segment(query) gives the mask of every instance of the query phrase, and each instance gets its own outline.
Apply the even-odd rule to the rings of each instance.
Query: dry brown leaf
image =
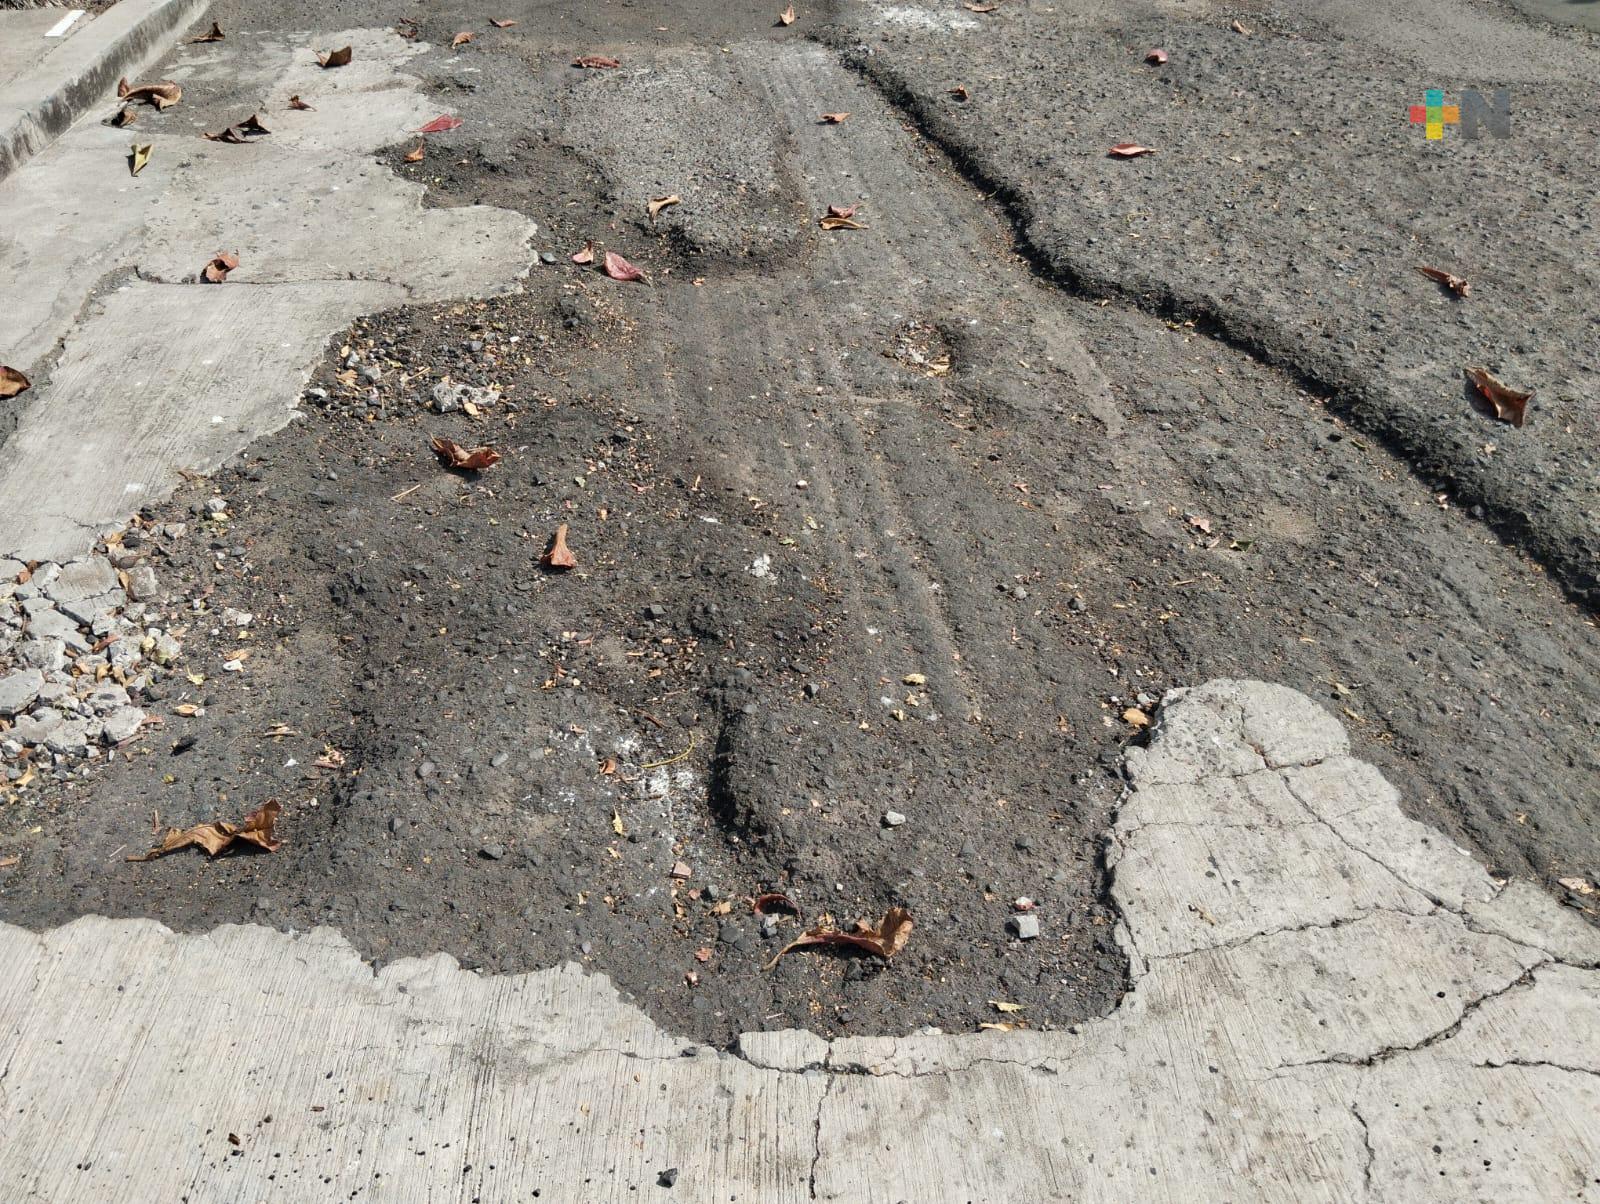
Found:
[[[846,933],[823,924],[807,931],[779,951],[768,965],[769,970],[787,953],[796,949],[819,946],[837,946],[864,952],[885,960],[890,959],[904,947],[909,937],[913,924],[910,913],[902,907],[891,907],[876,927],[859,920],[855,931]]]
[[[628,282],[635,281],[642,281],[646,280],[645,273],[616,252],[606,251],[604,255],[603,268],[606,275],[615,280]]]
[[[224,40],[225,36],[218,22],[213,22],[211,28],[205,33],[190,40],[191,44],[206,43]]]
[[[1151,721],[1148,715],[1141,709],[1131,706],[1122,713],[1122,719],[1131,726],[1137,728],[1149,727]]]
[[[130,106],[124,106],[111,118],[107,119],[107,124],[115,128],[121,128],[132,124],[136,119],[137,113],[135,109]]]
[[[1230,28],[1235,32],[1247,36],[1251,34],[1252,30],[1244,25],[1240,20],[1236,19],[1231,22]]]
[[[584,246],[569,257],[572,263],[579,265],[588,265],[593,263],[595,256],[594,252],[595,248],[593,240],[586,240]]]
[[[327,69],[342,67],[348,65],[352,61],[353,49],[350,45],[317,56],[318,63],[322,68]]]
[[[614,809],[613,813],[612,824],[613,832],[619,837],[627,835],[626,829],[620,817],[619,812]]]
[[[31,387],[31,382],[21,371],[6,365],[0,365],[0,399],[9,399],[17,396]]]
[[[156,83],[130,86],[125,78],[119,81],[118,90],[118,97],[129,104],[148,103],[161,110],[176,104],[182,99],[182,87],[174,81],[161,81]]]
[[[239,257],[235,254],[220,252],[205,266],[202,272],[202,280],[211,283],[221,283],[225,281],[229,273],[239,266]]]
[[[467,31],[461,31],[454,36],[451,43],[452,50],[475,40],[475,34]]]
[[[989,1000],[989,1002],[998,1012],[1009,1014],[1013,1014],[1018,1013],[1024,1010],[1024,1005],[1011,1002],[996,1000]]]
[[[618,767],[618,763],[615,757],[607,757],[600,764],[598,771],[601,776],[608,776],[616,774]]]
[[[800,908],[787,895],[777,892],[768,892],[757,895],[750,900],[753,911],[758,914],[768,914],[782,911],[798,916],[802,914]]]
[[[343,767],[347,761],[343,753],[330,745],[325,745],[323,752],[313,763],[315,767],[324,769],[335,770]]]
[[[841,229],[864,230],[869,228],[853,218],[859,206],[836,206],[830,205],[826,214],[819,218],[819,225],[824,230],[837,230]]]
[[[783,26],[788,26],[794,23],[796,19],[795,7],[791,4],[778,16],[777,21],[778,25]]]
[[[1155,48],[1146,53],[1144,62],[1156,65],[1165,65],[1169,60],[1169,54],[1165,49]]]
[[[1458,297],[1465,298],[1469,296],[1471,291],[1471,284],[1465,279],[1443,270],[1427,266],[1418,266],[1417,270],[1422,274],[1453,292]]]
[[[1527,404],[1535,394],[1518,390],[1503,384],[1483,367],[1466,368],[1466,374],[1480,395],[1489,405],[1497,418],[1520,429],[1524,424]]]
[[[840,124],[850,117],[850,112],[833,112],[820,114],[819,122],[825,124]]]
[[[425,139],[419,139],[418,145],[404,156],[404,162],[411,163],[421,162],[425,156]]]
[[[292,110],[305,111],[313,111],[313,107],[303,101],[299,95],[294,95],[289,98],[288,104],[288,108]]]
[[[498,19],[490,18],[489,23],[494,27],[498,29],[504,29],[512,27],[518,24],[517,19]]]
[[[613,69],[621,67],[620,61],[609,56],[597,55],[583,55],[574,59],[572,65],[576,67],[588,69]]]
[[[451,115],[441,115],[420,128],[417,132],[424,135],[448,132],[460,127],[464,123],[461,118]]]
[[[235,126],[230,126],[219,132],[203,132],[202,136],[207,140],[224,143],[245,144],[248,140],[242,130]]]
[[[200,824],[187,829],[169,829],[162,841],[145,854],[127,857],[127,861],[147,861],[187,847],[198,846],[214,857],[238,844],[249,844],[269,852],[277,851],[281,844],[272,831],[282,809],[277,800],[269,800],[238,824],[222,821]]]
[[[415,40],[419,35],[419,30],[416,19],[402,16],[397,21],[395,32],[400,36],[409,40]]]
[[[973,13],[984,14],[995,11],[998,7],[996,3],[979,4],[968,2],[964,2],[963,8]]]
[[[465,471],[474,471],[484,469],[498,463],[501,455],[490,447],[485,446],[470,450],[443,436],[435,436],[430,445],[444,465],[448,468]]]
[[[713,955],[713,951],[708,947],[700,947],[695,951],[694,956],[696,960],[702,963],[708,963]]]
[[[577,559],[566,543],[568,525],[564,523],[558,526],[547,550],[541,558],[540,563],[547,568],[556,569],[571,569],[577,567]]]
[[[1155,153],[1154,149],[1130,142],[1116,144],[1109,148],[1108,153],[1109,157],[1124,158],[1132,158]]]
[[[965,86],[959,85],[948,90],[948,94],[956,100],[960,102],[964,102],[970,99],[970,92]]]
[[[3,857],[0,857],[0,868],[11,868],[21,863],[22,858],[19,854],[14,854]]]
[[[238,128],[248,135],[256,136],[270,134],[271,132],[261,121],[258,114],[254,113],[238,124]]]
[[[653,223],[661,210],[670,206],[682,204],[682,199],[677,193],[652,199],[647,202],[647,210],[650,218]]]
[[[147,166],[153,150],[153,144],[134,144],[131,149],[129,158],[131,175],[136,176]]]

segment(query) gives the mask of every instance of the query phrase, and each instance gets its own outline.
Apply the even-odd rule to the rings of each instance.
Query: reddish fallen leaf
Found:
[[[432,448],[446,467],[457,470],[470,471],[485,469],[500,461],[501,454],[487,446],[469,450],[443,436],[436,436],[431,441]]]
[[[569,257],[574,264],[583,265],[593,264],[595,256],[593,240],[587,240],[582,248]]]
[[[801,915],[801,909],[787,895],[777,892],[767,892],[754,897],[750,901],[754,912],[758,914],[768,914],[782,911],[797,916]]]
[[[577,559],[566,543],[568,525],[564,523],[558,526],[547,550],[541,558],[540,563],[547,568],[565,570],[577,567]],[[673,874],[676,876],[676,866]]]
[[[451,131],[460,127],[464,123],[461,118],[451,115],[443,115],[434,119],[415,132],[423,134],[433,134]]]
[[[612,69],[619,68],[621,64],[619,60],[608,56],[598,55],[584,55],[574,59],[572,65],[576,67],[588,69]]]
[[[305,111],[314,111],[312,106],[303,101],[299,95],[292,95],[288,102],[288,108],[292,110]]]
[[[694,956],[697,961],[702,963],[706,963],[710,961],[713,954],[712,950],[708,947],[700,947],[695,951]]]
[[[611,251],[605,251],[602,269],[608,277],[620,281],[645,281],[645,273],[628,261],[621,255]]]
[[[970,99],[970,91],[964,86],[959,85],[948,90],[948,94],[961,103]]]
[[[848,112],[834,112],[820,114],[819,122],[825,124],[841,124],[852,115]]]
[[[1420,266],[1416,269],[1423,275],[1447,288],[1457,296],[1462,298],[1469,297],[1471,290],[1471,284],[1465,279],[1443,270],[1426,266]]]
[[[1519,428],[1524,425],[1526,406],[1535,394],[1511,388],[1498,380],[1484,368],[1475,367],[1466,369],[1466,374],[1477,391],[1492,408],[1497,418]]]
[[[676,194],[672,194],[651,199],[647,203],[647,211],[651,221],[655,221],[660,211],[670,206],[682,204],[682,198]]]
[[[819,226],[825,230],[851,229],[856,230],[864,230],[869,228],[853,218],[858,209],[858,205],[840,206],[830,205],[826,214],[819,219]]]
[[[504,29],[512,27],[518,24],[517,20],[513,19],[498,19],[490,18],[489,23],[494,27],[500,29]]]
[[[239,257],[235,254],[220,252],[208,262],[202,272],[202,277],[206,282],[215,283],[223,283],[227,278],[228,274],[239,266]]]
[[[235,126],[230,126],[219,132],[203,132],[202,136],[207,140],[218,142],[236,144],[245,144],[248,140],[242,130]]]
[[[1157,65],[1165,65],[1169,60],[1169,55],[1166,50],[1159,48],[1149,50],[1145,57],[1145,62]]]
[[[252,114],[239,124],[239,128],[248,135],[266,135],[272,133],[260,120],[258,114]]]
[[[116,128],[121,128],[130,125],[136,120],[137,114],[136,110],[130,106],[123,106],[113,118],[108,119],[107,124]]]
[[[452,40],[451,45],[452,50],[475,40],[475,34],[467,31],[463,31],[457,33]]]
[[[1233,31],[1242,35],[1248,36],[1252,33],[1251,29],[1247,27],[1239,20],[1235,19],[1231,23],[1230,27]]]
[[[31,382],[21,371],[5,365],[0,365],[0,399],[9,399],[17,396],[31,387]]]
[[[353,51],[351,45],[316,56],[321,68],[328,69],[342,67],[348,65],[352,61]]]
[[[205,33],[190,40],[191,44],[216,42],[224,40],[225,36],[218,22],[213,22],[211,28]]]
[[[421,162],[425,156],[425,141],[419,139],[418,145],[404,156],[404,162],[411,163]]]
[[[128,861],[138,862],[152,860],[171,852],[193,846],[201,847],[213,858],[239,844],[249,844],[269,852],[277,851],[281,844],[272,831],[283,807],[275,800],[269,800],[238,824],[226,821],[199,824],[187,829],[169,829],[161,842],[145,854],[127,857]]]
[[[176,104],[182,99],[182,87],[174,81],[161,81],[156,83],[130,86],[125,78],[119,81],[117,92],[119,98],[130,104],[139,103],[147,103],[161,110]]]
[[[1154,149],[1130,142],[1116,144],[1109,148],[1108,153],[1109,157],[1126,158],[1133,158],[1155,153]]]
[[[837,946],[864,952],[885,960],[890,959],[903,948],[909,937],[913,924],[910,913],[902,907],[891,907],[876,927],[859,920],[854,932],[842,932],[824,924],[807,931],[780,950],[768,965],[769,970],[782,956],[795,949],[819,946]]]
[[[777,23],[781,26],[788,26],[793,24],[796,19],[795,7],[791,4],[778,16]]]

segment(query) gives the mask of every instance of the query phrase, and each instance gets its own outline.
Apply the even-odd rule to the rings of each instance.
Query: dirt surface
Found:
[[[1057,288],[999,210],[865,78],[762,8],[718,7],[727,30],[691,27],[691,6],[553,6],[505,5],[519,24],[423,62],[462,129],[429,139],[422,163],[386,158],[441,205],[495,203],[533,215],[547,244],[522,296],[378,314],[332,340],[299,423],[146,517],[193,528],[153,542],[185,636],[186,662],[148,699],[166,722],[86,786],[46,784],[2,809],[4,844],[24,857],[0,879],[0,916],[41,927],[87,912],[149,916],[187,930],[229,921],[336,927],[374,959],[444,951],[500,973],[573,959],[607,974],[663,1024],[706,1040],[796,1025],[831,1034],[1023,1022],[1042,1029],[1104,1013],[1124,987],[1098,845],[1120,791],[1119,756],[1165,689],[1218,676],[1267,677],[1321,697],[1419,816],[1473,847],[1502,875],[1598,877],[1600,644],[1593,622],[1536,569],[1289,375],[1190,324]],[[747,899],[768,890],[845,924],[906,905],[916,929],[893,963],[802,951],[767,964],[802,925],[786,915],[767,936]],[[271,796],[285,802],[284,847],[274,855],[127,863],[152,826],[238,816]],[[477,475],[446,472],[426,446],[433,434],[500,449],[505,460]],[[642,267],[650,283],[619,283],[567,259],[591,238]],[[428,409],[444,378],[500,394],[473,414]],[[577,569],[550,573],[537,563],[558,523],[568,523]],[[583,72],[566,65],[575,49],[617,54],[622,70]],[[1017,940],[1012,902],[1035,900],[1042,936]],[[827,205],[855,206],[864,230],[819,230]],[[425,36],[443,42],[467,19],[448,10],[425,18]],[[222,7],[225,28],[269,20],[264,11]],[[669,192],[684,198],[650,222],[644,204]],[[246,629],[224,626],[225,606],[254,616]]]

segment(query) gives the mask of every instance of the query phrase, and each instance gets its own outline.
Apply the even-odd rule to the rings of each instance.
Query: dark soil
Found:
[[[742,1030],[799,1026],[830,1034],[974,1029],[1008,1000],[1038,1029],[1102,1015],[1124,989],[1098,846],[1118,798],[1120,753],[1164,690],[1218,676],[1267,677],[1318,696],[1399,788],[1410,811],[1473,847],[1499,872],[1549,879],[1600,864],[1593,718],[1600,704],[1600,637],[1541,574],[1286,376],[1182,323],[1078,298],[1040,281],[984,199],[829,51],[800,44],[781,54],[635,48],[651,80],[488,71],[451,99],[468,123],[400,171],[429,185],[431,204],[505,204],[540,220],[554,263],[534,263],[523,295],[376,315],[332,342],[304,420],[146,517],[190,519],[215,490],[232,518],[164,546],[163,579],[210,608],[187,621],[187,664],[165,686],[166,727],[86,789],[51,788],[5,815],[25,862],[2,881],[4,919],[46,926],[85,912],[151,916],[183,929],[247,920],[290,928],[331,923],[374,959],[443,952],[506,973],[576,960],[610,977],[669,1029],[724,1043]],[[846,925],[904,904],[916,918],[908,948],[892,962],[798,951],[767,967],[801,922],[764,937],[748,899],[769,890]],[[287,805],[278,854],[127,864],[151,825],[239,815],[270,796]],[[500,449],[505,461],[475,476],[444,471],[426,445],[433,434]],[[627,254],[652,282],[623,285],[566,259],[589,238]],[[426,411],[443,377],[504,392],[477,416]],[[577,569],[551,573],[538,561],[558,523],[568,523]],[[819,232],[814,215],[841,202],[860,204],[866,231]],[[1044,935],[1022,943],[1007,928],[1017,896],[1037,901]],[[677,178],[686,201],[650,223],[640,200]],[[688,115],[703,90],[722,96],[729,115],[713,129]],[[227,605],[255,614],[248,640],[211,618]],[[240,675],[218,670],[243,645],[253,650]],[[843,127],[814,125],[830,109],[854,113]]]

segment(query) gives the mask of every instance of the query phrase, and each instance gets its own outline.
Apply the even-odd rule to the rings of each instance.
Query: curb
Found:
[[[49,144],[110,91],[122,75],[133,76],[167,50],[170,36],[203,16],[211,0],[121,0],[34,67],[0,90],[0,181]]]

